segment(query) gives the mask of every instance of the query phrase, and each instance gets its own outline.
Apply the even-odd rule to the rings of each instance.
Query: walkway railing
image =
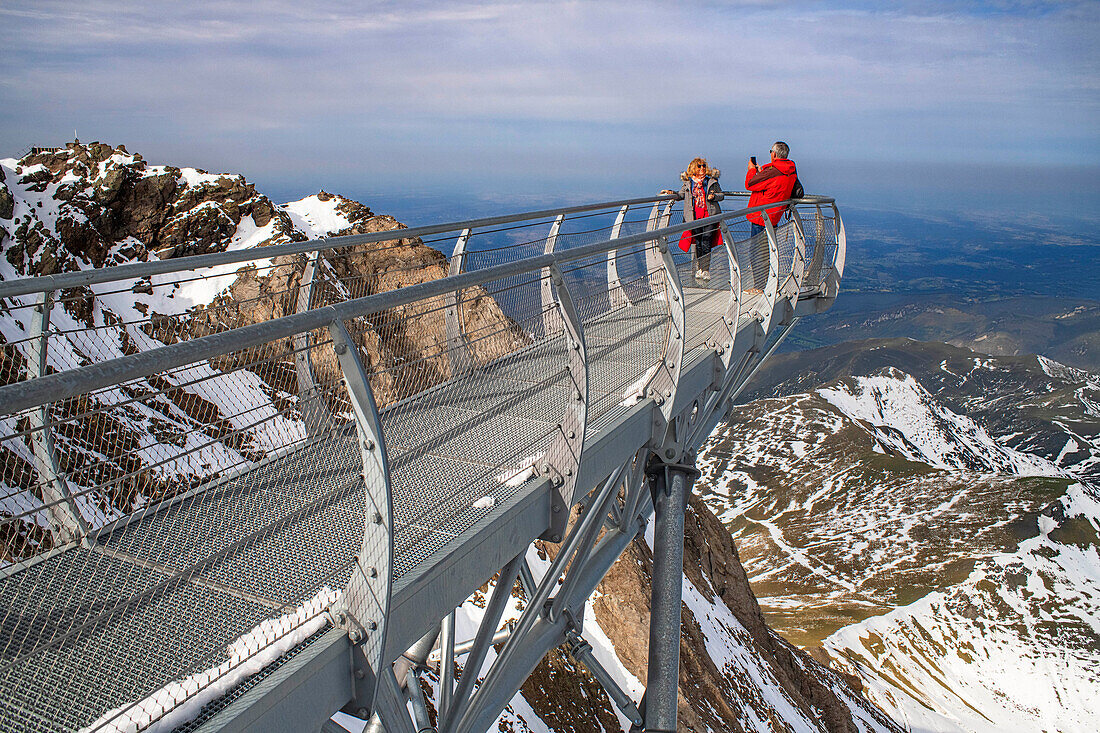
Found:
[[[725,374],[689,396],[719,410],[762,349],[773,322],[790,322],[802,304],[819,311],[835,298],[844,264],[844,230],[832,199],[811,196],[791,207],[790,219],[750,241],[742,208],[695,223],[720,225],[726,248],[713,252],[709,282],[694,281],[690,258],[673,245],[686,226],[672,224],[672,197],[652,197],[168,260],[0,283],[7,316],[0,373],[0,631],[0,729],[80,730],[92,724],[127,731],[194,718],[209,702],[328,628],[343,628],[355,649],[354,699],[369,706],[395,650],[386,630],[395,587],[438,563],[441,549],[493,523],[506,524],[518,503],[537,492],[550,495],[544,540],[563,541],[569,509],[610,473],[586,449],[646,403],[666,425],[682,417],[681,375],[706,354],[716,355]],[[418,246],[412,238],[439,245],[455,242],[449,259]]]

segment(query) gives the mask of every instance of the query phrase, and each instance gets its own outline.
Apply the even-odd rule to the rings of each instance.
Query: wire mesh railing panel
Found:
[[[298,284],[306,262],[305,254],[267,259],[260,257],[246,265],[234,264],[138,278],[128,278],[52,292],[44,310],[40,295],[14,296],[0,300],[0,322],[4,327],[4,362],[13,366],[0,376],[4,385],[38,375],[28,374],[25,368],[45,356],[41,374],[63,371],[87,364],[101,362],[164,344],[170,344],[289,314],[295,311]],[[35,332],[32,327],[45,316],[46,327]]]
[[[775,228],[778,259],[778,281],[781,285],[792,272],[796,255],[796,235],[793,223],[787,220]]]
[[[650,243],[636,249],[649,249],[649,269],[628,287],[632,294],[629,306],[610,309],[603,313],[591,313],[584,321],[584,333],[587,353],[589,394],[587,431],[589,435],[604,428],[615,415],[635,404],[644,397],[644,389],[665,357],[671,325],[669,286],[664,268],[655,264],[660,256],[656,251],[656,243]],[[645,252],[640,252],[639,257],[646,262]],[[583,284],[578,279],[576,285],[579,289]]]
[[[813,292],[821,287],[824,269],[835,260],[837,244],[837,231],[834,213],[831,207],[800,205],[798,209],[802,220],[806,241],[806,269],[801,290],[805,292]]]
[[[553,453],[563,417],[578,388],[568,367],[568,344],[560,312],[541,298],[547,275],[537,271],[462,290],[453,306],[462,316],[464,340],[457,346],[469,356],[462,365],[452,357],[456,346],[443,339],[416,340],[419,331],[437,333],[452,301],[445,297],[429,299],[346,323],[349,332],[368,356],[368,375],[379,407],[389,466],[394,512],[394,577],[399,578],[511,497],[550,464],[560,471],[577,459]],[[400,344],[399,350],[372,352],[372,333],[387,333],[386,344]]]
[[[5,567],[0,589],[0,679],[13,692],[0,707],[0,730],[34,730],[31,720],[53,721],[51,730],[76,730],[94,723],[141,729],[215,697],[326,623],[323,612],[336,599],[362,543],[364,517],[362,468],[350,404],[326,329],[274,341],[3,416],[0,455],[3,459]],[[53,528],[57,508],[63,504],[79,515],[86,529],[83,544],[28,543],[26,538]],[[44,478],[39,455],[48,425],[57,475]],[[303,365],[311,371],[311,391],[300,395],[298,376]],[[67,690],[65,696],[33,696],[35,689]],[[50,480],[67,488],[63,495],[47,484]]]
[[[766,231],[762,231],[754,235],[749,235],[742,238],[737,238],[741,231],[735,237],[735,250],[740,271],[742,291],[747,294],[758,294],[764,292],[769,276],[770,262],[769,245]]]

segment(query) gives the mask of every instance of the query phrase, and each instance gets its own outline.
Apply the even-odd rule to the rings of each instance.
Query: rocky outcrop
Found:
[[[713,622],[702,617],[701,609],[710,615],[709,605],[728,610],[741,628],[729,628],[732,638],[759,663],[759,675],[774,684],[773,695],[796,707],[815,728],[832,733],[853,733],[858,730],[854,717],[888,731],[899,729],[839,677],[787,642],[767,626],[729,533],[699,497],[691,498],[685,524],[684,574],[703,600],[697,608],[686,598],[682,609],[679,723],[680,731],[747,731],[749,720],[772,720],[772,730],[785,730],[792,723],[781,705],[776,705],[746,671],[716,659],[710,648],[714,646],[709,627]],[[600,584],[593,605],[596,621],[611,640],[623,665],[638,679],[645,680],[647,664],[650,575],[653,557],[647,544],[636,539]]]
[[[300,310],[413,285],[447,275],[447,257],[416,238],[400,236],[405,225],[358,202],[324,191],[291,204],[275,205],[241,176],[210,174],[197,169],[150,165],[121,146],[70,143],[65,149],[3,161],[0,187],[11,199],[0,198],[0,214],[10,209],[8,220],[0,219],[0,235],[5,277],[42,275],[165,258],[275,245],[324,237],[394,231],[394,239],[324,251],[313,273],[313,298],[300,302],[301,280],[314,253],[285,256],[165,278],[133,280],[58,293],[53,328],[66,316],[95,330],[74,349],[52,349],[49,369],[62,369],[282,317]],[[143,434],[153,434],[169,453],[179,444],[180,423],[223,444],[226,449],[251,461],[262,456],[262,439],[229,419],[242,409],[231,400],[220,406],[194,392],[151,383],[140,388],[165,392],[173,407],[140,418],[115,409],[98,413],[102,425],[90,435],[65,435],[59,447],[63,467],[94,463],[100,480],[111,479],[112,492],[96,497],[96,508],[105,520],[215,477],[218,471],[198,466],[168,481],[133,457]],[[441,300],[437,299],[366,316],[348,326],[361,349],[380,408],[451,376]],[[210,365],[219,370],[247,369],[264,381],[265,396],[291,420],[300,418],[294,342],[286,339],[216,359]],[[475,287],[463,295],[463,313],[470,326],[481,330],[473,356],[483,361],[508,353],[528,339],[484,290]],[[10,325],[0,336],[2,384],[26,379],[29,297],[0,302],[0,317]],[[342,376],[326,332],[310,334],[308,354],[316,383],[333,414],[344,413]],[[32,555],[48,546],[27,526],[0,546],[0,554],[13,558]],[[0,463],[0,476],[19,476],[18,486],[35,495],[35,475]],[[77,401],[54,409],[74,416],[88,407]],[[11,451],[0,450],[0,462],[22,460]],[[80,471],[69,480],[81,484]]]

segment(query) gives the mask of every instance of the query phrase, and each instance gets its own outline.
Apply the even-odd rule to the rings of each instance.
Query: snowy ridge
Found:
[[[958,415],[937,402],[912,376],[894,370],[890,375],[851,378],[831,388],[818,389],[818,393],[842,412],[865,427],[884,449],[937,468],[977,470],[1026,476],[1065,476],[1064,471],[1048,460],[1003,446],[969,417]]]
[[[912,604],[840,630],[825,640],[826,649],[838,664],[863,678],[868,696],[896,720],[919,731],[970,731],[977,733],[1012,730],[1094,731],[1100,716],[1100,556],[1096,545],[1060,541],[1051,535],[1069,519],[1100,531],[1100,491],[1075,483],[1058,505],[1061,521],[1050,516],[1040,518],[1040,535],[1022,543],[1016,552],[998,554],[979,563],[965,581],[944,592],[933,593]]]
[[[220,374],[204,362],[164,376],[159,387],[147,379],[134,386],[151,392],[167,386],[174,396],[159,403],[133,400],[133,394],[121,389],[101,391],[95,398],[109,409],[109,418],[118,433],[138,445],[139,454],[162,486],[191,487],[305,438],[304,423],[284,406],[297,404],[298,396],[267,382],[246,368]],[[248,195],[250,189],[241,175],[212,174],[192,168],[145,165],[138,156],[116,152],[89,168],[69,160],[73,167],[54,181],[45,165],[27,166],[12,158],[2,159],[3,184],[13,197],[12,217],[0,220],[0,237],[4,252],[0,259],[0,281],[24,278],[52,242],[61,243],[65,221],[87,221],[98,205],[96,197],[122,179],[175,178],[174,201],[196,203],[173,213],[163,226],[211,212],[229,226],[228,234],[213,247],[223,251],[249,250],[302,238],[330,235],[351,225],[349,219],[337,209],[348,201],[342,197],[313,195],[278,207],[284,219],[274,215],[261,227],[252,215],[242,215],[234,226],[217,187],[231,185]],[[222,299],[235,298],[228,290],[242,277],[241,264],[226,264],[184,274],[168,273],[143,280],[129,279],[90,286],[87,312],[78,317],[70,308],[56,307],[51,311],[51,329],[68,335],[49,339],[47,367],[59,372],[77,365],[121,357],[133,349],[146,350],[164,345],[150,325],[156,321],[172,324],[167,332],[186,336],[192,316]],[[29,310],[37,296],[15,296],[0,304],[0,338],[27,363],[31,356]],[[91,494],[78,472],[68,477],[85,519],[95,528],[145,505],[146,497],[138,495],[129,506],[116,506]],[[26,514],[30,507],[41,506],[41,499],[0,477],[0,510],[23,515],[43,528],[49,525],[42,513]],[[231,440],[211,440],[188,413],[186,404],[200,401],[216,410],[226,428],[241,432]],[[58,436],[58,450],[100,462],[108,451],[101,444]],[[131,261],[145,246],[131,237],[109,244],[105,265]],[[90,258],[70,254],[58,243],[58,250],[70,266],[83,270],[95,267]],[[20,441],[4,441],[3,449],[14,450],[22,461],[34,462]],[[246,266],[262,276],[273,263],[260,259]],[[7,420],[0,430],[11,435],[16,427]],[[289,220],[301,226],[288,229]]]
[[[939,357],[935,346],[915,345],[900,358],[929,353],[920,380],[897,369],[874,365],[813,391],[757,400],[741,407],[700,453],[708,502],[730,528],[768,622],[808,649],[822,645],[833,666],[862,680],[866,696],[911,731],[1095,731],[1100,710],[1100,492],[1089,478],[1096,465],[1096,376],[1040,357],[1029,365],[1022,359]],[[914,356],[903,364],[922,367]]]

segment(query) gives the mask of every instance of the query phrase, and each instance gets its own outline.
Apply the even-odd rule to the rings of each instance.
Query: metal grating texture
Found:
[[[822,286],[823,268],[835,260],[837,245],[837,232],[835,216],[832,208],[819,205],[803,205],[798,207],[803,224],[806,240],[806,271],[802,285],[802,292],[814,292]]]
[[[345,581],[363,536],[363,482],[346,392],[339,370],[332,368],[331,342],[324,331],[303,334],[303,350],[289,337],[36,407],[48,420],[35,422],[26,412],[7,416],[0,456],[35,456],[47,423],[57,472],[52,481],[65,484],[65,505],[88,528],[82,543],[69,542],[8,567],[0,589],[0,673],[10,694],[0,712],[0,730],[34,730],[38,719],[51,730],[77,730],[91,724],[145,727],[236,683],[296,634],[310,632]],[[24,523],[49,528],[58,503],[36,471],[15,476],[7,472],[6,527]],[[302,356],[315,366],[315,398],[327,408],[326,422],[308,429],[295,379],[295,359]],[[67,689],[66,703],[33,691]]]

